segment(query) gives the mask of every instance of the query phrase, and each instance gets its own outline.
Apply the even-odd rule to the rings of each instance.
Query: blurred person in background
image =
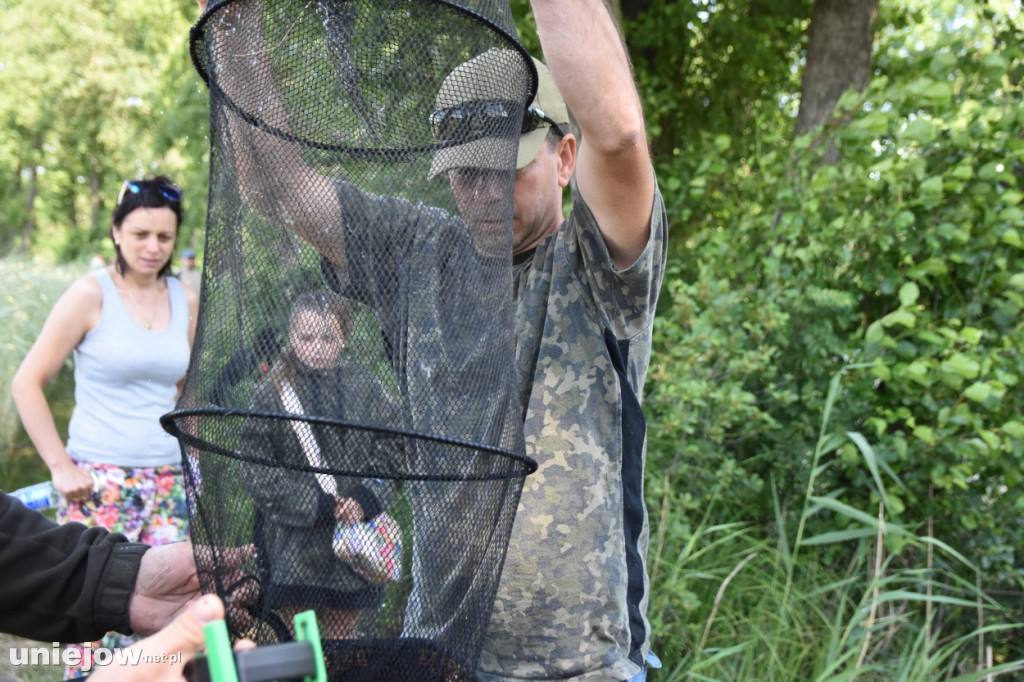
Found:
[[[196,253],[194,249],[190,248],[186,248],[182,253],[181,257],[182,261],[182,268],[176,275],[181,282],[189,287],[198,294],[201,290],[201,272],[196,266]]]

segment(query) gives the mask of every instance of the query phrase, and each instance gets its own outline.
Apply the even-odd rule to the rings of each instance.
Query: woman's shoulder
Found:
[[[57,332],[60,337],[74,340],[73,345],[77,345],[85,335],[99,323],[103,305],[103,293],[99,280],[91,273],[74,282],[66,289],[53,306],[43,330],[44,335],[51,331]]]
[[[363,364],[352,358],[343,357],[333,369],[328,371],[335,375],[342,381],[365,380],[370,373],[368,369]]]
[[[105,274],[105,270],[97,270],[86,275],[73,282],[64,293],[61,301],[82,313],[97,312],[101,309],[103,300],[103,288],[99,279]],[[109,278],[109,274],[105,275]]]
[[[358,386],[362,394],[371,402],[375,403],[382,399],[386,400],[390,403],[394,402],[395,396],[387,387],[383,380],[367,366],[361,362],[351,359],[345,359],[336,370],[339,376],[338,381],[339,385]]]

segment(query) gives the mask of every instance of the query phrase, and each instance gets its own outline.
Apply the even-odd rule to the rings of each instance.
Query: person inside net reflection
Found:
[[[343,639],[355,637],[357,611],[379,606],[384,586],[366,579],[352,564],[339,558],[332,547],[336,525],[362,522],[374,518],[389,505],[399,485],[393,480],[378,478],[394,468],[402,447],[397,438],[360,429],[295,420],[248,418],[243,427],[240,450],[249,461],[243,465],[247,487],[258,509],[260,553],[269,564],[269,578],[262,587],[266,607],[277,611],[286,623],[291,623],[297,613],[313,607],[324,638]],[[299,296],[291,307],[287,343],[257,389],[252,407],[255,411],[298,414],[356,422],[396,404],[380,379],[344,354],[352,326],[352,307],[349,301],[327,292],[312,292]],[[306,466],[368,472],[368,477],[319,475],[296,467]]]

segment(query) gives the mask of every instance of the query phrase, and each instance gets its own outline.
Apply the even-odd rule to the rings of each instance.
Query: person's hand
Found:
[[[336,503],[335,516],[337,520],[343,523],[351,524],[361,522],[365,516],[362,506],[353,498],[337,498]]]
[[[208,4],[208,0],[197,0],[197,4],[199,5],[200,13],[204,13],[206,9]]]
[[[135,589],[129,603],[129,621],[134,632],[145,635],[155,632],[170,623],[190,602],[199,596],[200,590],[192,543],[187,541],[151,548],[143,554],[136,580]],[[232,584],[238,579],[233,577],[245,560],[254,555],[255,549],[252,545],[236,548],[220,548],[218,554],[220,570],[226,571],[227,584]],[[231,595],[233,617],[236,609],[241,612],[256,599],[256,587],[250,582]],[[210,548],[199,547],[201,561]],[[204,561],[210,563],[211,558]]]
[[[194,545],[194,553],[203,571],[210,571],[215,567],[218,574],[217,582],[230,592],[225,598],[227,607],[227,620],[236,630],[244,630],[251,624],[253,617],[250,609],[256,602],[259,596],[259,585],[251,571],[243,570],[244,563],[256,555],[256,547],[251,544],[238,547],[213,547],[205,545]],[[207,575],[206,582],[212,578]]]
[[[90,682],[176,682],[185,680],[183,673],[185,666],[205,649],[204,625],[224,617],[224,606],[216,595],[206,595],[197,600],[166,627],[153,635],[131,646],[140,649],[141,653],[137,664],[120,666],[115,663],[97,669],[89,676]],[[250,648],[256,646],[251,640],[244,640],[235,645],[235,649]]]
[[[52,482],[55,489],[68,503],[79,503],[87,501],[92,494],[94,487],[94,481],[90,472],[80,467],[68,458],[66,463],[56,466],[51,469]]]
[[[185,541],[150,548],[142,555],[134,591],[129,603],[129,621],[134,632],[144,635],[152,634],[169,624],[190,602],[199,596],[200,590],[191,542]]]

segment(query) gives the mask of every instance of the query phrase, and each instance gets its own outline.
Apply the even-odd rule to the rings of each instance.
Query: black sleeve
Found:
[[[112,629],[129,634],[128,603],[133,590],[143,552],[149,549],[148,545],[127,542],[123,535],[112,533],[102,528],[88,528],[75,522],[59,526],[37,512],[28,509],[15,499],[0,492],[0,631],[18,636],[44,641],[77,642],[97,640]]]

